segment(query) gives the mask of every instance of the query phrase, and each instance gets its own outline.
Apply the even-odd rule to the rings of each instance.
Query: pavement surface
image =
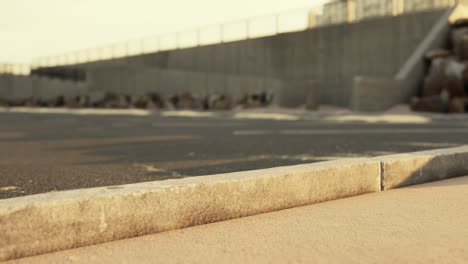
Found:
[[[468,115],[445,116],[441,115],[355,115],[347,113],[323,114],[295,111],[276,113],[257,111],[232,112],[219,114],[188,112],[168,112],[157,114],[122,115],[60,114],[44,113],[40,114],[0,112],[0,199],[63,190],[115,185],[257,169],[322,161],[346,157],[366,157],[397,153],[459,146],[468,143]]]
[[[243,218],[123,240],[70,250],[15,260],[7,263],[149,263],[392,263],[468,263],[468,176],[432,183],[359,196]]]

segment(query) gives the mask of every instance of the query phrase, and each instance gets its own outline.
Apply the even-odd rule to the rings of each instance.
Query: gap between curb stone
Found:
[[[384,179],[385,175],[384,175],[385,173],[384,164],[381,160],[380,162],[380,191],[384,191],[385,190],[384,187],[385,189],[384,182],[385,184]]]
[[[459,147],[422,151],[410,153],[405,153],[389,155],[372,158],[380,161],[381,168],[381,189],[382,191],[441,180],[468,175],[468,145]]]

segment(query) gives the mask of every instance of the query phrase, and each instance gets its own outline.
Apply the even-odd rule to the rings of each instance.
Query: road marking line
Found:
[[[272,113],[238,113],[233,116],[234,119],[257,119],[274,120],[278,120],[295,121],[300,119],[300,117],[293,115],[284,114]]]
[[[239,131],[235,131],[234,130],[233,135],[239,136],[237,135],[261,135],[274,134],[274,132],[273,131],[265,130],[240,130]]]
[[[310,130],[306,129],[290,130],[282,130],[278,131],[270,130],[237,130],[233,132],[233,135],[239,136],[258,135],[271,135],[275,134],[284,135],[336,135],[359,134],[392,134],[396,133],[409,134],[426,134],[449,133],[468,133],[468,128],[444,128],[440,129],[436,128],[426,128],[422,129],[324,129]]]
[[[311,130],[283,130],[279,131],[279,134],[286,135],[330,135],[353,134],[393,134],[397,133],[416,134],[422,133],[426,134],[443,133],[468,133],[468,129],[466,128],[439,129],[433,128],[427,128],[423,129],[360,129],[356,130],[344,129]]]
[[[183,110],[179,110],[177,111],[165,111],[161,113],[161,116],[166,117],[216,117],[216,114],[212,112],[203,112],[197,111]]]

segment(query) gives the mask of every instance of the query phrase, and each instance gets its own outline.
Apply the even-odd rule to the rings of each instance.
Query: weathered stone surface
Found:
[[[392,155],[375,158],[382,162],[382,190],[387,190],[417,184],[450,178],[460,176],[468,175],[468,146],[463,147],[444,149],[403,154]]]
[[[346,159],[335,161],[209,176],[204,176],[173,180],[50,193],[0,200],[0,260],[4,260],[28,256],[149,234],[273,211],[372,192],[380,192],[380,164],[379,160]]]

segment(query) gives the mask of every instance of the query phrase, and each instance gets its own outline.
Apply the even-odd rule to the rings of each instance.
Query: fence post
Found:
[[[250,37],[250,21],[251,20],[247,19],[245,21],[246,29],[245,27],[246,33],[246,39],[249,39]]]
[[[220,24],[220,30],[219,28],[220,32],[220,43],[224,43],[224,25],[222,24]]]
[[[392,3],[392,15],[394,16],[401,15],[404,11],[404,0],[393,0]]]
[[[275,16],[275,34],[279,34],[279,29],[280,31],[279,26],[280,21],[279,23],[280,16],[281,15],[277,14]]]
[[[311,10],[310,10],[308,14],[308,28],[313,28],[317,26],[317,17],[316,13]]]
[[[145,39],[141,39],[140,42],[140,54],[143,55],[145,54],[145,47],[144,49],[145,43]]]
[[[355,9],[355,4],[354,0],[348,0],[347,3],[347,23],[353,23],[355,21],[355,17],[356,17],[355,13],[356,7]]]
[[[112,44],[111,49],[111,59],[112,59],[116,58],[115,51],[115,44]]]

